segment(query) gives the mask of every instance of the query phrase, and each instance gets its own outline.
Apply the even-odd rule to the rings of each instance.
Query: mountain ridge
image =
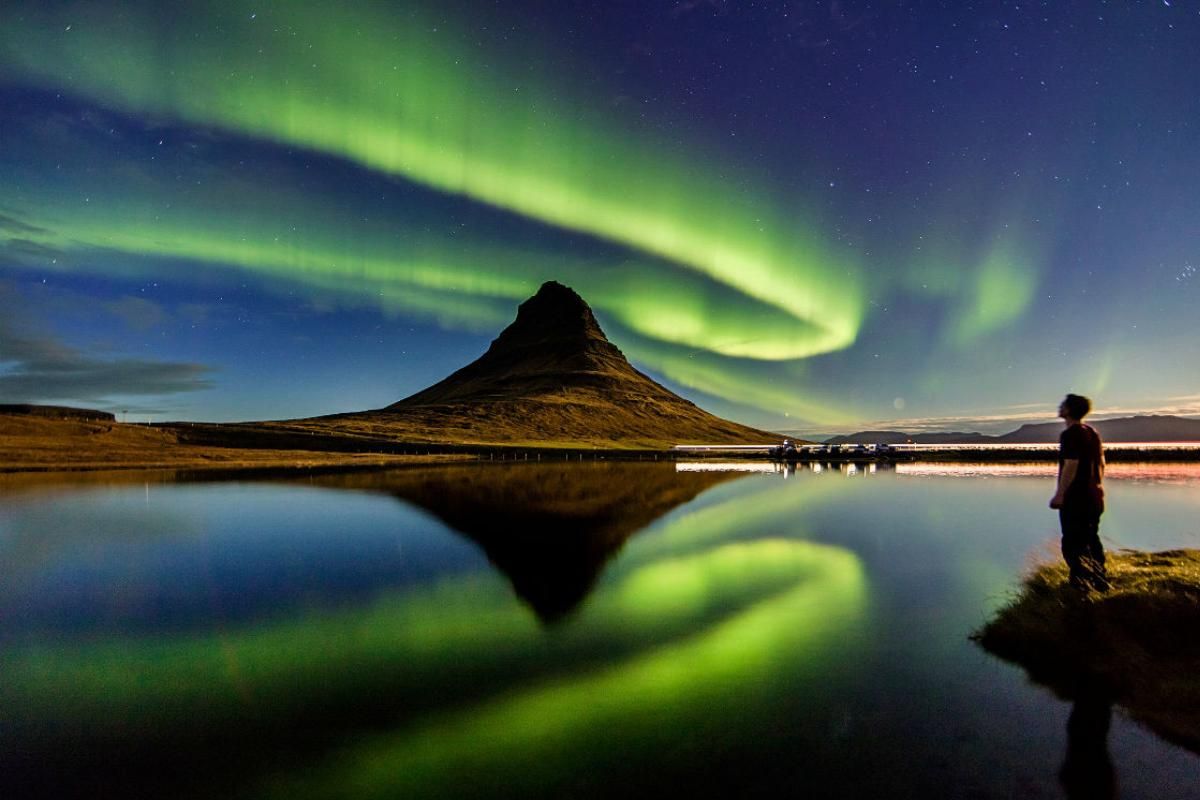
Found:
[[[824,441],[829,444],[862,443],[968,444],[989,443],[1014,444],[1056,443],[1063,428],[1062,421],[1041,423],[1027,423],[1008,433],[997,435],[952,432],[920,433],[908,433],[901,431],[866,431],[831,437]],[[1183,442],[1200,441],[1200,420],[1172,415],[1136,415],[1086,421],[1095,428],[1106,443],[1128,443]]]

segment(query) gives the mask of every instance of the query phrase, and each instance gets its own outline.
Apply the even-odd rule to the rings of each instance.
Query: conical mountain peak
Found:
[[[539,395],[584,386],[594,389],[601,385],[631,381],[648,384],[652,392],[665,391],[633,368],[618,348],[608,341],[586,302],[574,290],[551,280],[542,285],[538,292],[520,305],[516,319],[493,341],[484,355],[439,383],[396,404],[390,408],[506,397]]]
[[[411,425],[418,430],[451,432],[462,441],[511,441],[557,443],[600,443],[628,446],[661,442],[770,440],[773,435],[714,417],[639,372],[605,336],[587,303],[574,290],[551,280],[520,305],[515,319],[491,344],[481,357],[430,387],[386,408],[389,424]]]
[[[532,315],[568,319],[574,319],[577,315],[590,318],[591,312],[590,308],[580,295],[571,288],[553,280],[543,283],[535,294],[518,306],[517,321]]]
[[[607,341],[590,308],[580,295],[570,288],[555,281],[548,281],[541,286],[537,293],[519,305],[516,320],[493,342],[492,349],[525,340],[597,338]]]

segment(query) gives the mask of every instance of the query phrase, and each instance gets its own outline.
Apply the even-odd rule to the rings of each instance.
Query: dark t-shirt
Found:
[[[1078,460],[1078,468],[1074,479],[1065,493],[1064,506],[1077,507],[1103,508],[1102,468],[1103,460],[1103,450],[1100,438],[1094,429],[1087,425],[1081,423],[1067,427],[1060,436],[1060,454],[1059,465],[1060,473],[1064,461],[1070,459]]]

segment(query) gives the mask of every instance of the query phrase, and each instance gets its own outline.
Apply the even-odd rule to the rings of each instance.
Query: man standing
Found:
[[[1062,534],[1062,553],[1070,571],[1070,585],[1082,590],[1090,588],[1105,592],[1108,588],[1104,551],[1098,535],[1100,517],[1104,509],[1103,471],[1104,467],[1102,444],[1098,432],[1081,421],[1091,410],[1091,400],[1080,395],[1068,394],[1059,406],[1058,414],[1065,422],[1066,428],[1060,436],[1060,452],[1057,490],[1049,506],[1059,511]]]

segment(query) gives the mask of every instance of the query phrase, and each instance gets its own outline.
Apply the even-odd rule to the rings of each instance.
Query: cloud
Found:
[[[898,430],[910,433],[925,433],[955,431],[988,433],[993,434],[1006,433],[1019,427],[1024,424],[1033,424],[1053,421],[1055,417],[1055,406],[1051,404],[1041,404],[1041,411],[1030,411],[976,415],[948,416],[891,419],[875,421],[866,429],[877,430]]]
[[[141,297],[131,296],[125,296],[117,300],[105,304],[105,309],[120,319],[129,327],[138,331],[144,331],[162,324],[168,318],[168,314],[159,304]]]
[[[0,259],[10,258],[19,263],[27,264],[31,262],[38,263],[52,262],[64,256],[63,251],[39,242],[17,237],[4,239],[0,228]]]
[[[60,280],[53,280],[49,284],[36,282],[22,284],[18,298],[17,282],[0,280],[0,312],[10,320],[18,320],[26,324],[10,329],[28,331],[36,329],[31,325],[32,316],[25,312],[36,310],[40,319],[70,319],[82,327],[98,321],[118,320],[126,327],[138,333],[173,322],[173,314],[170,308],[160,303],[138,295],[128,294],[111,299],[100,299],[87,293],[69,288]],[[178,315],[181,320],[195,324],[208,318],[209,314],[200,304],[191,303],[178,305]]]
[[[1200,394],[1190,394],[1186,395],[1180,395],[1167,398],[1169,402],[1180,404],[1186,404],[1200,407]]]
[[[183,303],[178,306],[176,311],[180,318],[194,326],[203,324],[209,321],[215,314],[219,310],[217,305],[209,303]]]
[[[27,235],[43,235],[49,232],[41,227],[27,223],[15,217],[0,213],[0,232],[5,232],[10,234]]]
[[[213,384],[207,377],[212,369],[202,364],[129,358],[100,359],[48,335],[20,330],[10,319],[6,309],[0,320],[0,402],[46,402],[103,403],[114,397],[157,396],[196,391],[211,388]]]
[[[9,209],[0,207],[0,264],[7,260],[19,264],[52,262],[63,255],[60,250],[47,242],[54,237],[54,232],[46,228],[28,221],[16,215]]]

